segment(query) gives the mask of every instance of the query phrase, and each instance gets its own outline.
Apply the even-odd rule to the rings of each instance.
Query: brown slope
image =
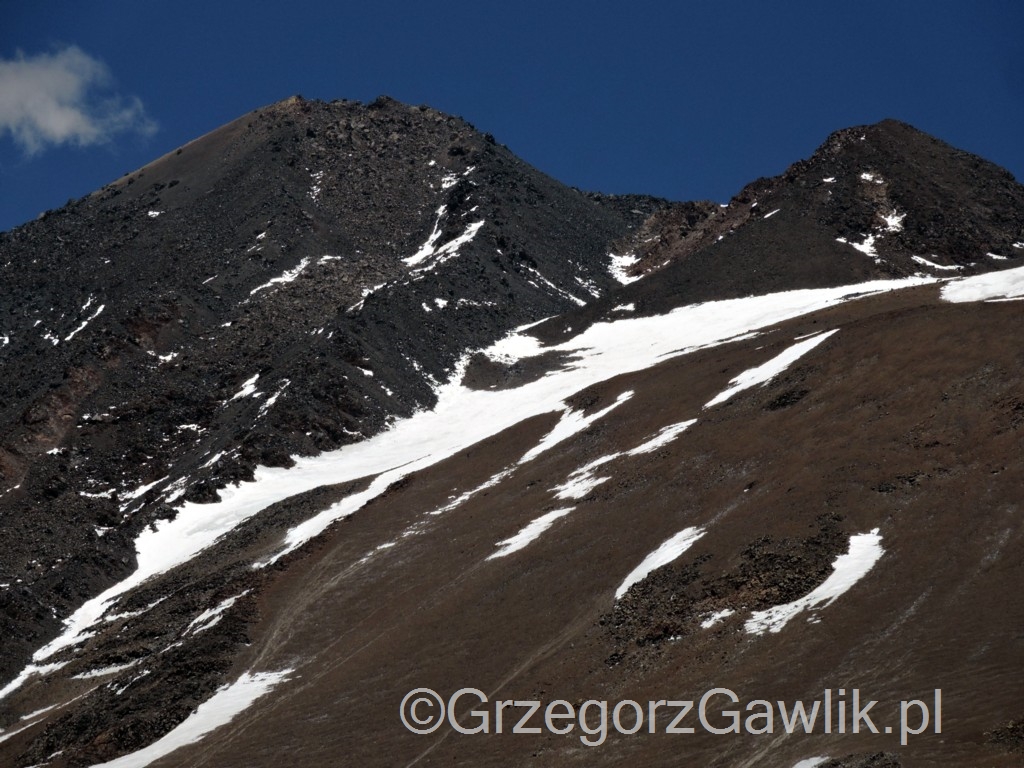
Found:
[[[399,764],[433,747],[421,764],[513,765],[527,762],[677,765],[681,753],[695,765],[740,765],[757,754],[757,765],[791,765],[804,756],[895,751],[907,765],[1017,765],[1016,758],[986,745],[984,735],[1015,714],[1020,705],[1019,630],[1024,604],[1000,585],[1020,583],[1019,473],[1006,459],[1018,452],[1021,436],[1008,401],[1019,388],[1019,350],[1011,340],[988,345],[991,324],[1020,321],[1018,307],[934,307],[921,290],[916,295],[868,301],[818,320],[841,326],[840,336],[763,391],[755,390],[709,414],[668,449],[620,469],[551,534],[499,566],[482,562],[493,546],[549,505],[531,481],[547,486],[594,456],[634,445],[661,425],[692,416],[732,373],[774,350],[754,351],[753,343],[702,354],[608,384],[602,402],[629,387],[638,395],[574,443],[571,451],[456,511],[442,531],[340,592],[341,653],[314,675],[331,693],[320,699],[309,689],[276,705],[272,740],[294,734],[289,750],[310,743],[375,764]],[[502,698],[666,698],[727,684],[748,697],[810,698],[826,687],[857,686],[888,704],[942,687],[946,694],[945,733],[900,746],[887,737],[748,739],[728,737],[624,738],[596,749],[584,748],[572,737],[407,737],[395,719],[396,700],[415,684],[449,692],[470,684]],[[860,586],[820,614],[820,624],[795,622],[778,635],[755,639],[739,631],[736,619],[708,632],[694,626],[696,615],[750,595],[701,596],[709,584],[742,568],[744,550],[766,536],[789,552],[820,531],[822,513],[838,516],[848,534],[881,526],[887,556]],[[680,562],[656,575],[677,586],[638,603],[648,625],[671,620],[681,640],[627,649],[627,660],[610,668],[607,658],[620,647],[601,621],[612,607],[611,591],[633,564],[678,528],[710,522],[708,533]],[[431,507],[428,491],[418,482],[404,493],[409,512]],[[810,392],[793,407],[765,410],[796,385]],[[473,473],[482,478],[518,454],[523,444],[510,441],[508,453]],[[361,614],[373,632],[348,630]],[[809,327],[805,322],[788,327],[788,339]],[[691,612],[677,610],[682,599],[696,600]],[[686,572],[698,563],[697,591]],[[450,486],[451,469],[434,486]],[[324,726],[308,720],[319,710]]]
[[[247,669],[296,668],[295,678],[230,725],[155,765],[395,764],[562,765],[678,764],[791,766],[810,755],[896,755],[847,765],[1019,765],[1019,757],[985,737],[1020,715],[1022,602],[1018,590],[1024,542],[1020,534],[1021,351],[1012,335],[991,332],[1021,322],[1020,303],[942,305],[933,286],[854,302],[786,324],[766,336],[701,351],[595,387],[585,401],[596,410],[629,388],[635,397],[550,455],[542,456],[490,490],[439,516],[426,515],[516,461],[554,422],[540,416],[410,479],[326,535],[262,586],[255,604],[247,605],[249,646],[237,655],[228,679]],[[412,737],[398,721],[398,705],[407,690],[426,685],[446,695],[472,685],[494,697],[551,700],[692,698],[719,684],[750,698],[812,699],[826,688],[859,687],[891,719],[893,703],[944,689],[944,733],[913,738],[905,748],[885,734],[788,736],[636,735],[587,749],[572,735],[461,736],[443,729],[433,736]],[[809,623],[805,613],[776,634],[754,637],[741,629],[750,610],[790,600],[825,578],[817,564],[844,551],[846,536],[879,527],[885,554],[869,575]],[[496,545],[543,511],[563,505],[548,490],[590,459],[636,446],[663,426],[696,417],[698,423],[655,454],[619,459],[601,468],[610,477],[544,536],[506,559],[486,561]],[[736,374],[777,354],[798,335],[836,327],[840,332],[765,387],[752,389],[707,412],[701,407]],[[615,606],[613,592],[628,571],[670,535],[697,524],[708,532],[676,562],[652,574]],[[54,765],[75,764],[75,755],[112,756],[101,719],[89,748],[51,724],[45,749],[66,748]],[[738,614],[707,631],[698,622],[725,606]],[[17,755],[38,730],[0,746]],[[25,759],[49,755],[37,742]],[[361,562],[377,545],[398,542]]]

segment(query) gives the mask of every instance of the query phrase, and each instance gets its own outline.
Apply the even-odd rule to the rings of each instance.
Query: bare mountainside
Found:
[[[1024,753],[1021,443],[1024,432],[1021,343],[1024,189],[1005,171],[894,121],[839,131],[780,177],[753,182],[726,206],[585,194],[559,185],[459,119],[382,98],[370,105],[293,99],[259,110],[40,220],[0,235],[0,387],[0,675],[0,764],[16,766],[506,765],[911,766],[1018,766]]]

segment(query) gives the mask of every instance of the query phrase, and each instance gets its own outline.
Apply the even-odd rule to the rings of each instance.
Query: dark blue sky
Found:
[[[131,1],[9,0],[0,11],[0,230],[89,192],[253,108],[299,93],[308,98],[370,100],[382,94],[460,115],[545,172],[570,185],[603,192],[643,192],[672,198],[725,200],[757,176],[773,175],[809,153],[834,129],[894,116],[1024,176],[1024,6],[1016,1],[930,2],[631,2],[391,2]],[[77,98],[66,77],[80,77]]]

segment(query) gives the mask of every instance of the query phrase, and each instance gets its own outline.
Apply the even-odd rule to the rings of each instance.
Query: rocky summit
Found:
[[[1024,265],[1024,189],[1007,171],[894,120],[840,130],[778,177],[753,181],[725,205],[586,193],[557,183],[460,118],[390,100],[321,103],[294,97],[243,116],[87,196],[0,236],[0,766],[653,765],[878,768],[885,766],[1020,766],[1024,749],[1024,541],[1021,452],[1024,435]]]

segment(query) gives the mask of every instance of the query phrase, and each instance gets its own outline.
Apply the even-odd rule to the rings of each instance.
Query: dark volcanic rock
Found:
[[[679,641],[698,630],[701,620],[718,611],[744,609],[760,610],[790,602],[810,592],[824,581],[832,571],[832,563],[848,546],[836,516],[825,515],[818,520],[819,530],[814,535],[799,539],[789,538],[776,542],[769,536],[761,537],[742,550],[738,563],[724,573],[713,576],[703,573],[711,555],[700,556],[693,563],[665,565],[631,587],[616,603],[612,611],[601,618],[600,624],[606,628],[614,649],[605,662],[612,667],[626,660],[642,663],[653,653],[658,653],[663,643]]]
[[[593,299],[615,284],[606,270],[608,248],[662,203],[650,198],[599,198],[571,190],[536,171],[460,119],[382,98],[371,104],[311,102],[296,97],[246,115],[92,194],[0,236],[0,331],[10,342],[0,349],[5,372],[0,389],[0,578],[19,579],[24,601],[46,605],[46,617],[11,607],[0,662],[0,680],[11,676],[58,617],[132,566],[130,542],[141,526],[174,514],[168,504],[178,500],[212,502],[223,485],[252,477],[254,466],[289,466],[293,455],[325,451],[375,433],[393,419],[434,403],[433,385],[448,378],[464,350],[485,346],[512,328]]]
[[[1024,188],[1008,171],[892,119],[873,125],[835,131],[811,157],[796,163],[780,176],[751,182],[723,208],[707,203],[681,203],[655,213],[636,234],[616,244],[616,253],[631,253],[639,260],[626,271],[635,276],[658,272],[658,279],[629,284],[612,299],[596,301],[542,325],[536,333],[546,339],[562,338],[565,328],[575,329],[605,317],[615,304],[634,303],[638,313],[658,314],[687,303],[804,288],[830,287],[873,279],[925,274],[944,278],[1018,266],[1024,255],[1024,232]],[[863,252],[869,242],[874,256]]]
[[[1004,751],[1014,753],[1024,753],[1024,719],[1018,719],[1009,722],[985,734],[987,742]]]

